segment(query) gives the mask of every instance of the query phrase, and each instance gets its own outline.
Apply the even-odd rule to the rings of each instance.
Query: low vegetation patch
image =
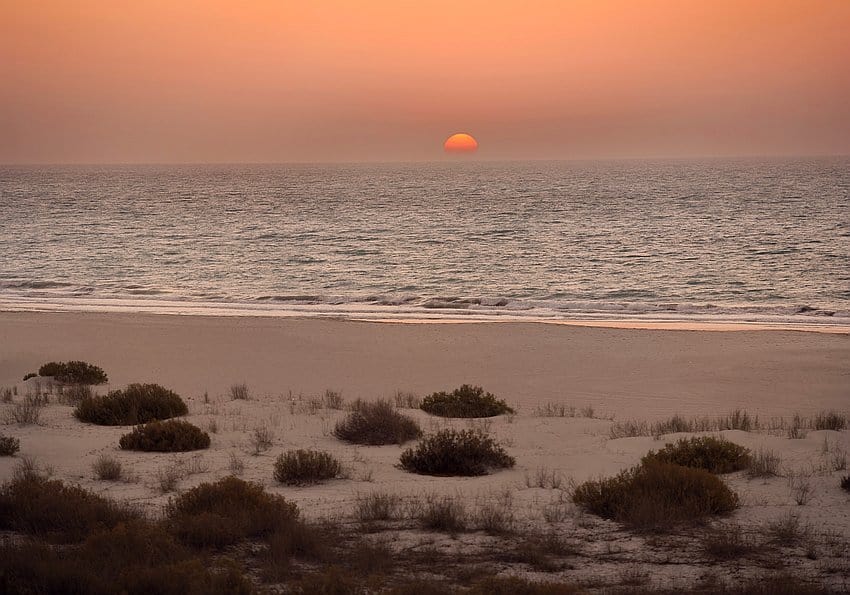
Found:
[[[813,422],[814,428],[816,430],[834,430],[838,431],[843,430],[847,427],[847,419],[845,415],[832,411],[822,412],[816,415]]]
[[[708,516],[728,514],[739,506],[738,496],[727,487],[719,477],[707,471],[651,460],[641,465],[625,471],[612,478],[588,481],[578,486],[573,493],[573,502],[586,510],[601,517],[618,521],[636,529],[664,529],[677,523],[698,520]]]
[[[420,408],[428,413],[442,417],[465,418],[491,417],[508,413],[514,413],[514,410],[507,405],[504,400],[497,399],[493,394],[484,392],[483,388],[477,386],[463,385],[450,393],[442,392],[433,393],[422,400]]]
[[[400,517],[401,498],[397,495],[386,493],[374,492],[366,495],[358,496],[355,510],[357,518],[362,522],[387,521]]]
[[[101,454],[92,466],[95,477],[100,480],[111,481],[117,481],[122,478],[123,471],[121,463],[116,459],[107,455]]]
[[[335,478],[340,475],[342,470],[340,462],[327,452],[320,451],[299,449],[294,451],[289,451],[279,456],[275,463],[274,470],[274,477],[277,481],[289,485],[308,485]]]
[[[461,499],[448,496],[430,498],[425,503],[419,515],[419,520],[423,528],[436,531],[455,533],[465,530],[468,524],[467,511]]]
[[[652,460],[680,465],[686,467],[696,468],[719,474],[734,472],[747,468],[749,464],[749,450],[741,446],[724,439],[709,436],[681,439],[674,444],[668,444],[658,452],[650,451],[643,459],[643,463]]]
[[[196,426],[184,420],[169,420],[165,421],[154,421],[137,427],[131,432],[122,436],[119,441],[120,449],[155,452],[182,452],[210,448],[210,438],[208,434]]]
[[[842,489],[848,492],[850,492],[850,475],[846,476],[844,476],[841,480],[840,485]]]
[[[104,370],[98,366],[81,361],[71,361],[67,362],[50,362],[41,366],[37,375],[44,377],[52,377],[58,382],[64,384],[95,385],[99,385],[108,382],[108,377]]]
[[[20,447],[20,443],[18,439],[11,437],[0,435],[0,456],[12,456],[19,451]]]
[[[401,444],[421,436],[421,430],[418,424],[411,418],[398,412],[388,401],[379,401],[372,403],[359,401],[354,404],[352,412],[343,420],[337,423],[334,432],[336,437],[347,442],[358,444],[370,445]]]
[[[41,413],[47,402],[47,397],[44,395],[27,395],[23,401],[15,404],[4,412],[4,423],[11,424],[15,424],[23,426],[28,425],[39,425],[41,422]]]
[[[103,396],[84,396],[73,413],[80,421],[107,426],[143,424],[155,420],[163,420],[188,414],[188,407],[181,397],[172,391],[156,384],[130,384],[125,389],[112,391]]]
[[[400,458],[401,467],[408,471],[421,474],[444,476],[474,476],[485,475],[492,470],[513,467],[516,460],[507,454],[503,448],[490,436],[477,430],[468,430],[458,431],[446,428],[424,439],[414,447],[403,452]]]
[[[747,473],[750,478],[768,477],[772,477],[779,474],[779,469],[781,458],[772,451],[764,449],[759,449],[750,456]]]
[[[67,485],[60,481],[47,479],[31,471],[18,473],[14,479],[0,487],[0,528],[63,542],[79,541],[94,532],[113,527],[121,523],[138,517],[137,513],[125,506],[77,487]]]
[[[291,530],[298,518],[299,512],[296,505],[287,501],[282,497],[269,494],[258,484],[241,480],[231,476],[213,483],[204,483],[171,500],[166,509],[166,515],[179,539],[185,543],[198,547],[220,548],[248,538],[267,537],[277,532]]]

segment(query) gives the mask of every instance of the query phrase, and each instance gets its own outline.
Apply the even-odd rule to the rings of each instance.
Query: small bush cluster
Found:
[[[183,420],[168,420],[166,421],[154,421],[134,428],[132,432],[121,436],[119,443],[120,449],[154,452],[181,452],[204,449],[210,447],[210,438],[208,434],[192,424]]]
[[[747,468],[749,464],[749,450],[741,446],[724,439],[709,436],[681,439],[674,444],[667,443],[664,448],[657,452],[651,451],[644,457],[642,461],[656,460],[662,462],[675,464],[687,467],[703,469],[712,473],[721,474],[738,471]]]
[[[400,444],[419,437],[422,433],[419,426],[413,419],[397,412],[393,406],[387,401],[380,401],[372,403],[359,401],[354,404],[352,412],[343,420],[337,423],[333,434],[338,438],[351,443],[369,445]]]
[[[707,516],[728,514],[738,507],[738,496],[733,492],[716,476],[708,471],[648,459],[644,464],[622,472],[613,478],[588,481],[578,486],[573,493],[573,503],[601,517],[618,521],[637,529],[662,529],[676,523],[696,520]]]
[[[515,459],[507,454],[503,448],[488,435],[476,430],[468,430],[458,431],[446,428],[424,439],[417,446],[402,453],[400,463],[403,469],[414,473],[443,476],[475,476],[484,475],[495,469],[514,467]]]
[[[0,435],[0,456],[13,456],[20,448],[20,443],[18,439],[11,437]]]
[[[0,528],[38,536],[61,542],[79,541],[89,534],[115,526],[138,517],[138,513],[129,508],[75,486],[68,486],[57,480],[49,480],[34,473],[25,471],[20,473],[11,481],[0,487]]]
[[[162,420],[188,414],[188,407],[181,397],[172,391],[156,384],[130,384],[125,389],[112,391],[104,396],[83,397],[73,413],[80,421],[109,426],[142,424],[156,420]]]
[[[289,485],[306,485],[318,483],[322,481],[332,479],[340,475],[342,469],[339,461],[327,452],[320,451],[299,449],[294,451],[289,451],[279,456],[274,465],[274,476],[277,481]]]
[[[299,513],[296,505],[287,501],[282,497],[269,494],[258,484],[241,480],[231,476],[214,483],[204,483],[171,500],[166,508],[166,515],[171,522],[175,533],[182,542],[195,546],[218,548],[233,544],[242,539],[266,537],[280,531],[290,529],[297,520]]]
[[[44,377],[52,377],[58,382],[64,384],[99,385],[108,382],[108,377],[104,370],[98,366],[81,361],[71,361],[67,362],[50,362],[41,366],[37,375]]]
[[[504,401],[496,398],[493,394],[484,392],[483,388],[464,384],[450,393],[442,392],[433,393],[422,400],[420,408],[428,413],[442,417],[465,418],[492,417],[503,414],[515,412]]]

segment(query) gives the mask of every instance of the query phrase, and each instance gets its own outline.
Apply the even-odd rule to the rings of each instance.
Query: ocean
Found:
[[[395,164],[305,165],[58,166],[0,166],[0,310],[154,312],[180,314],[311,316],[398,320],[631,320],[769,323],[850,326],[850,158],[812,159],[583,162],[446,162]]]

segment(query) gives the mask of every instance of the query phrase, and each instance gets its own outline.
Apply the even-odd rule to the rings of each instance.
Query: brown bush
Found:
[[[210,438],[208,434],[192,424],[182,420],[168,420],[166,421],[154,421],[141,426],[137,426],[133,431],[120,437],[119,443],[120,449],[153,452],[183,452],[210,448]]]
[[[80,421],[109,426],[142,424],[157,420],[163,420],[188,414],[188,407],[178,394],[155,384],[132,384],[121,390],[112,391],[104,396],[83,397],[73,413]]]
[[[0,456],[13,456],[20,448],[20,444],[19,440],[13,437],[9,437],[0,435]]]
[[[484,392],[483,388],[464,384],[450,393],[442,392],[433,393],[422,400],[420,407],[423,411],[443,417],[468,418],[491,417],[507,413],[514,413],[514,410],[507,405],[504,400],[497,399],[493,394]]]
[[[294,451],[289,451],[279,456],[275,463],[274,470],[274,476],[277,481],[289,485],[309,485],[337,477],[341,472],[341,466],[338,460],[328,453],[320,451],[298,449]]]
[[[604,518],[616,520],[636,529],[667,529],[673,524],[701,519],[707,516],[728,514],[738,507],[738,496],[733,492],[716,476],[704,470],[650,460],[642,465],[623,472],[612,478],[586,482],[577,487],[573,494],[573,502],[590,512]]]
[[[510,456],[489,436],[479,431],[473,430],[456,431],[446,428],[424,439],[415,447],[404,451],[400,458],[400,464],[406,471],[430,475],[457,476],[475,476],[487,474],[490,470],[513,467],[515,463],[514,458]]]
[[[101,367],[81,361],[71,361],[67,362],[51,362],[41,366],[38,373],[39,376],[53,377],[58,382],[64,384],[93,385],[103,384],[108,382],[108,377]]]
[[[422,432],[417,422],[405,415],[398,413],[388,401],[380,401],[372,403],[359,401],[354,404],[353,411],[343,420],[336,424],[334,434],[337,438],[351,443],[371,445],[400,444],[419,437]]]
[[[710,436],[681,439],[674,444],[667,443],[659,452],[650,451],[641,461],[656,460],[660,462],[670,463],[687,467],[703,469],[710,472],[720,474],[728,473],[746,469],[749,464],[749,450],[727,440]]]

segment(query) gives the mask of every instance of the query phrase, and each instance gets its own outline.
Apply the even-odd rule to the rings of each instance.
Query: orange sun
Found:
[[[471,135],[464,133],[457,133],[449,137],[444,144],[444,150],[448,153],[473,153],[477,151],[478,147],[478,143]]]

